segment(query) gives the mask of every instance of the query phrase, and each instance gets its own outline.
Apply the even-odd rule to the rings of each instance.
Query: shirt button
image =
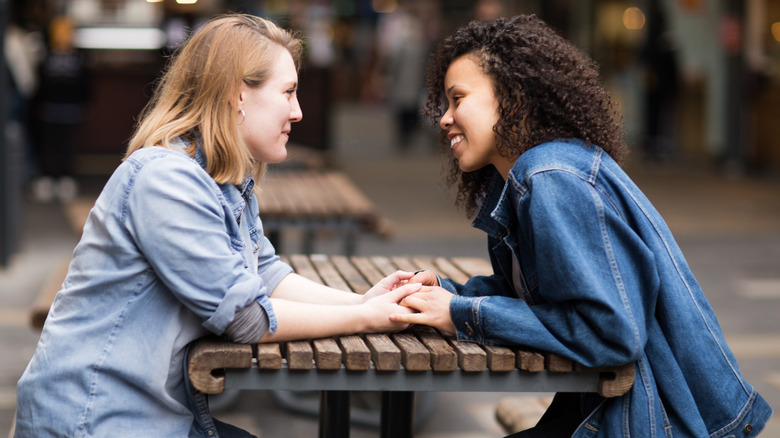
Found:
[[[744,431],[745,435],[749,435],[752,433],[753,429],[752,425],[751,424],[748,424],[744,427]]]
[[[475,333],[473,329],[467,321],[465,324],[465,327],[467,336],[471,337],[471,338],[475,337]]]
[[[214,434],[214,430],[210,429],[207,431],[207,435],[209,436],[213,436]]]

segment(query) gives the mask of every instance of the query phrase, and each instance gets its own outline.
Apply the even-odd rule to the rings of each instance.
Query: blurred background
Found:
[[[193,30],[214,15],[234,10],[263,16],[297,32],[306,40],[306,54],[300,74],[299,97],[305,118],[292,128],[291,149],[327,168],[343,170],[393,224],[392,239],[361,237],[357,255],[487,256],[484,234],[470,228],[468,219],[452,207],[451,189],[441,186],[441,159],[437,155],[437,130],[419,120],[425,62],[436,41],[470,20],[535,13],[599,62],[603,81],[621,107],[632,155],[627,170],[666,218],[720,319],[745,375],[777,410],[780,402],[780,146],[780,0],[36,0],[0,0],[0,128],[0,273],[0,436],[9,428],[15,407],[15,385],[34,349],[39,334],[27,323],[27,312],[54,266],[71,253],[77,238],[68,226],[62,209],[75,197],[96,195],[121,158],[136,121],[169,57]],[[419,431],[421,437],[492,437],[504,434],[494,417],[499,394],[436,394],[436,408]],[[223,415],[260,436],[315,436],[317,422],[280,409],[267,393],[247,391]],[[340,245],[325,240],[317,252],[340,253]],[[774,419],[766,436],[780,436],[780,422]],[[357,437],[376,435],[372,430],[353,433]]]
[[[333,156],[333,110],[346,103],[388,109],[399,150],[410,147],[417,128],[425,58],[438,39],[469,20],[535,12],[600,63],[604,81],[622,108],[629,140],[638,159],[665,160],[688,159],[717,164],[729,172],[777,172],[780,168],[780,124],[776,123],[780,99],[780,0],[208,0],[0,0],[0,25],[4,27],[2,95],[5,103],[2,114],[7,133],[2,139],[2,223],[0,262],[5,265],[18,246],[15,240],[22,222],[19,205],[25,192],[43,200],[75,196],[79,176],[106,175],[116,165],[132,129],[135,118],[147,100],[166,59],[191,31],[213,15],[236,10],[263,16],[300,33],[308,43],[301,76],[300,100],[306,117],[293,131],[293,142]]]

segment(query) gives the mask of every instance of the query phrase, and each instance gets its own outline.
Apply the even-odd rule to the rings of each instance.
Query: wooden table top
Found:
[[[459,341],[432,328],[419,326],[399,333],[355,335],[280,343],[254,344],[237,344],[217,339],[205,339],[197,343],[190,352],[189,375],[194,386],[205,393],[221,393],[225,387],[225,374],[213,371],[226,368],[247,369],[246,373],[237,373],[245,389],[305,389],[330,389],[369,386],[384,390],[402,384],[409,386],[420,385],[421,390],[437,375],[442,385],[426,387],[453,390],[487,390],[488,378],[492,389],[504,385],[517,385],[526,375],[511,372],[519,370],[546,376],[551,372],[563,381],[545,386],[546,382],[534,382],[534,388],[559,388],[570,383],[577,383],[578,373],[587,378],[579,381],[597,385],[598,392],[605,396],[622,395],[633,385],[634,369],[632,364],[595,370],[583,367],[562,356],[515,347],[489,346]],[[298,273],[317,282],[339,289],[363,293],[383,277],[397,270],[433,269],[445,276],[462,283],[476,275],[489,275],[493,270],[487,261],[477,258],[413,257],[356,257],[313,255],[293,255],[286,259]],[[274,371],[285,371],[273,377],[274,383],[257,381],[258,371],[274,375]],[[414,372],[401,384],[393,371]],[[305,377],[306,371],[323,372],[319,378]],[[286,371],[294,372],[294,380],[290,378]]]

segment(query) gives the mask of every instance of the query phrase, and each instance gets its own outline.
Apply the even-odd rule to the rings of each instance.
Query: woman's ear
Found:
[[[242,107],[245,102],[245,96],[246,88],[247,88],[246,84],[242,83],[235,101],[235,107],[238,108]]]

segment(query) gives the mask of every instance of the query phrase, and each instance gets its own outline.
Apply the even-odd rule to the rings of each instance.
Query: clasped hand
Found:
[[[422,271],[405,280],[396,283],[394,288],[400,288],[405,285],[419,283],[423,285],[418,291],[405,294],[398,303],[401,306],[412,310],[413,312],[394,313],[390,314],[391,321],[402,323],[429,325],[449,334],[455,334],[455,328],[450,315],[450,303],[454,294],[439,286],[437,275],[431,271]]]

